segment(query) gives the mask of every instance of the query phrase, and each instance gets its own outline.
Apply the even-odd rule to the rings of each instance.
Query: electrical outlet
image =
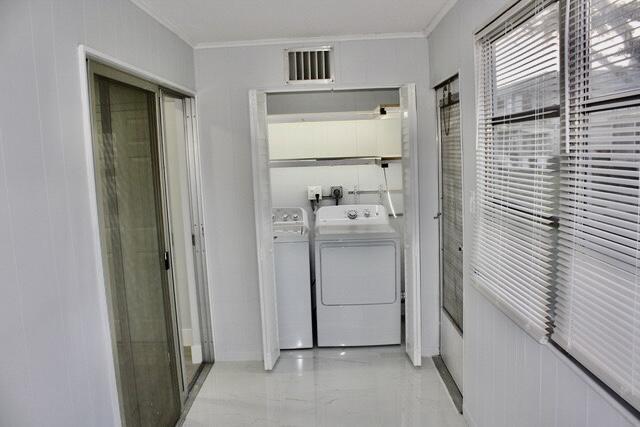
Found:
[[[342,199],[343,197],[343,187],[341,186],[331,186],[330,189],[330,196],[334,198],[335,199]]]
[[[316,195],[318,195],[319,199],[322,199],[322,187],[320,186],[308,186],[307,188],[308,196],[308,200],[316,200]]]

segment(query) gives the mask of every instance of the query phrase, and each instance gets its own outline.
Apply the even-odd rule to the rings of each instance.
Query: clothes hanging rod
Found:
[[[386,193],[386,190],[382,189],[380,190],[350,190],[345,193],[350,194],[355,194],[359,195],[366,194],[373,194]],[[391,193],[403,193],[403,190],[399,189],[392,189],[388,191]]]

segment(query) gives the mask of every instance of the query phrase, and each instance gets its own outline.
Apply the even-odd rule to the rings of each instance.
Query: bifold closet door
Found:
[[[270,179],[266,92],[252,90],[249,95],[252,144],[252,155],[255,215],[257,219],[256,224],[257,258],[258,262],[260,299],[264,366],[265,370],[272,370],[280,357],[280,350],[277,317],[277,295],[275,283],[275,274],[274,251],[272,223],[271,190]]]
[[[408,84],[401,87],[399,91],[401,114],[401,133],[402,155],[404,214],[404,258],[405,292],[405,351],[415,366],[421,366],[422,357],[421,330],[420,260],[419,233],[419,201],[417,196],[419,193],[417,141],[417,115],[416,92],[415,84]]]
[[[94,157],[105,274],[115,346],[116,366],[122,416],[127,426],[173,426],[180,415],[180,406],[168,298],[168,278],[165,261],[165,241],[161,198],[156,116],[156,95],[152,92],[94,75],[93,87]]]

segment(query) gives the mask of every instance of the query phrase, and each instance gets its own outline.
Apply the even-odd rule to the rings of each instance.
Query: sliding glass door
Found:
[[[156,98],[154,93],[143,88],[117,81],[95,73],[93,79],[94,137],[94,157],[105,274],[108,290],[117,364],[118,383],[121,399],[122,416],[127,426],[173,426],[180,415],[180,397],[176,382],[176,361],[174,356],[170,306],[168,264],[168,246],[165,239],[156,118]]]
[[[163,91],[162,98],[163,136],[165,151],[166,174],[171,236],[174,264],[173,273],[178,330],[180,344],[179,349],[182,384],[182,389],[187,391],[195,379],[203,360],[202,337],[199,319],[199,296],[197,290],[199,252],[198,243],[199,228],[192,219],[197,216],[190,192],[189,157],[189,125],[186,114],[190,107],[188,99]]]

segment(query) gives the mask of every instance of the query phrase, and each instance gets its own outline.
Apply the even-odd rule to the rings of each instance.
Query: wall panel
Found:
[[[0,363],[0,425],[82,425],[109,426],[117,424],[114,379],[110,376],[111,352],[109,337],[100,316],[97,272],[89,206],[90,198],[85,158],[77,49],[79,44],[84,44],[181,85],[194,88],[193,49],[127,0],[27,0],[0,1],[0,90],[4,101],[0,105],[0,274],[3,294],[0,300],[0,339],[2,343]]]

